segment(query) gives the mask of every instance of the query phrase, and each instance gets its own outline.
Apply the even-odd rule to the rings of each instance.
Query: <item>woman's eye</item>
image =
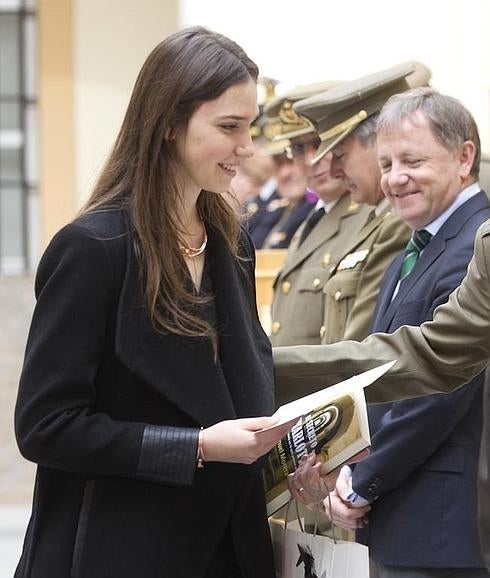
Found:
[[[238,125],[234,124],[227,124],[221,126],[222,129],[229,132],[234,130],[238,128]]]

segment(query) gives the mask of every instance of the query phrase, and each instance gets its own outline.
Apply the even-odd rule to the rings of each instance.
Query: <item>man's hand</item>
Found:
[[[328,494],[329,490],[329,483],[333,489],[335,482],[335,478],[326,477],[321,475],[320,469],[322,464],[314,453],[307,456],[303,456],[300,461],[296,471],[288,476],[288,485],[292,497],[299,502],[305,504],[320,504]]]
[[[339,496],[336,490],[330,493],[330,499],[326,498],[323,503],[327,515],[335,525],[348,530],[355,530],[364,527],[368,522],[368,512],[372,509],[370,505],[357,508],[352,507],[352,505],[343,501]]]
[[[368,513],[372,507],[365,500],[359,497],[357,503],[350,500],[353,493],[352,484],[352,470],[347,466],[343,466],[337,478],[335,489],[330,494],[330,499],[325,499],[323,503],[326,513],[336,526],[349,530],[355,530],[364,527],[368,522]]]
[[[321,468],[322,464],[315,454],[310,454],[301,458],[298,468],[294,473],[288,476],[288,486],[292,497],[299,502],[307,505],[320,503],[327,497],[329,492],[335,488],[338,475],[341,471],[341,467],[337,468],[325,476],[321,474]],[[350,459],[348,463],[355,463],[360,461],[369,455],[369,449],[364,449]]]

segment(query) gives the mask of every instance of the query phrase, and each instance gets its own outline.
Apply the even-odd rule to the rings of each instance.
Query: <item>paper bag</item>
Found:
[[[287,522],[279,516],[272,516],[269,520],[273,545],[276,574],[277,578],[369,578],[369,561],[368,548],[355,542],[335,541],[329,537],[302,532],[300,521]]]

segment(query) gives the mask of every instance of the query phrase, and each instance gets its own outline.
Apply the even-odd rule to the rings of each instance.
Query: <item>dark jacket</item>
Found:
[[[360,539],[369,545],[371,557],[379,563],[398,566],[437,567],[484,567],[479,545],[477,523],[477,469],[482,421],[482,378],[481,374],[464,387],[448,395],[433,395],[394,403],[368,406],[372,440],[372,454],[356,467],[353,476],[353,487],[361,496],[374,501],[367,529],[358,533]],[[450,293],[461,283],[472,255],[475,235],[478,227],[490,217],[490,205],[485,194],[481,192],[460,206],[449,218],[427,246],[412,272],[403,281],[395,298],[391,298],[399,277],[403,254],[396,259],[388,269],[383,280],[373,320],[372,331],[391,333],[403,325],[419,325],[432,318],[435,307],[447,301]]]
[[[148,319],[140,285],[133,241],[125,212],[110,209],[82,217],[58,232],[40,262],[36,283],[37,303],[29,336],[16,411],[16,435],[23,456],[39,464],[31,519],[16,578],[149,578],[202,576],[225,532],[231,533],[241,573],[250,578],[269,578],[274,575],[259,464],[247,465],[207,463],[202,470],[195,471],[196,430],[226,419],[269,414],[273,411],[273,387],[270,345],[259,324],[255,305],[253,248],[247,235],[242,233],[239,250],[246,259],[238,266],[221,237],[208,226],[208,255],[220,337],[218,365],[208,340],[157,333]],[[170,426],[174,426],[191,441],[169,446]]]
[[[297,230],[310,213],[317,199],[306,194],[297,204],[287,206],[278,210],[282,213],[279,219],[269,231],[260,248],[271,249],[284,249],[288,248]]]

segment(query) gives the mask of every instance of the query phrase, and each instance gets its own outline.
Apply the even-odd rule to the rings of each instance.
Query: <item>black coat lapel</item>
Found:
[[[240,253],[246,260],[238,264],[219,235],[209,229],[208,238],[209,254],[212,255],[211,268],[220,333],[220,357],[222,368],[234,406],[238,416],[256,416],[272,413],[274,404],[272,354],[269,340],[263,331],[258,321],[255,299],[253,250],[247,238],[242,236]]]
[[[249,300],[233,258],[215,233],[208,231],[208,253],[216,301],[219,329],[222,333],[220,340],[220,357],[226,382],[222,378],[220,368],[215,364],[211,341],[201,338],[192,338],[159,333],[153,328],[144,305],[132,243],[128,241],[126,273],[120,297],[116,333],[116,353],[123,363],[157,393],[202,425],[207,426],[224,419],[233,419],[240,415],[262,414],[265,408],[273,405],[272,394],[270,400],[264,399],[264,386],[272,382],[272,367],[266,368],[264,359],[268,358],[259,341],[255,342]]]

